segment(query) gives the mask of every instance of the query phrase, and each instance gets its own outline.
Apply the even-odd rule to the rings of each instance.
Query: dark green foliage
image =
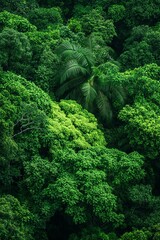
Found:
[[[160,13],[158,8],[159,4],[159,0],[149,0],[141,1],[131,0],[133,1],[128,1],[123,4],[126,6],[126,21],[127,25],[132,26],[140,25],[146,23],[153,24],[158,21],[159,17],[160,17]]]
[[[114,36],[116,36],[116,34],[113,22],[110,20],[105,20],[105,19],[102,14],[100,10],[98,9],[92,9],[88,14],[84,15],[81,21],[80,21],[82,25],[82,30],[88,35],[94,32],[99,34],[100,35],[101,35],[105,42],[107,44],[111,42]]]
[[[40,61],[37,71],[36,69],[36,73],[34,81],[36,84],[36,85],[40,87],[44,90],[49,93],[50,91],[50,94],[53,90],[54,86],[54,80],[56,76],[57,72],[58,63],[58,59],[56,55],[54,54],[49,46],[47,46],[42,53],[40,60]]]
[[[82,104],[85,108],[94,113],[98,110],[99,112],[99,118],[103,119],[105,124],[110,124],[113,119],[113,112],[115,107],[117,111],[124,106],[126,95],[125,90],[123,86],[123,80],[118,72],[119,70],[118,66],[112,63],[108,63],[102,64],[98,67],[94,67],[94,56],[90,49],[85,48],[66,42],[61,45],[58,49],[58,53],[61,57],[61,61],[65,65],[61,65],[60,69],[59,78],[57,96],[60,98],[70,98],[75,99]]]
[[[148,227],[156,225],[159,220],[160,209],[159,206],[160,202],[160,198],[152,195],[152,187],[149,185],[138,185],[131,188],[130,189],[128,203],[132,204],[131,205],[131,209],[126,210],[126,215],[132,227],[133,223],[135,227],[140,228],[145,227],[150,228]]]
[[[113,233],[107,234],[100,229],[99,227],[89,227],[91,228],[83,229],[79,235],[74,234],[68,239],[71,240],[91,240],[89,239],[95,240],[99,239],[100,240],[117,240],[116,234]]]
[[[29,68],[29,64],[32,56],[32,53],[30,44],[29,40],[25,34],[9,28],[5,28],[0,34],[0,64],[1,68],[5,71],[10,71],[8,70],[15,72],[19,74],[26,75],[27,73],[27,69]]]
[[[29,17],[30,21],[36,26],[37,26],[38,30],[45,30],[49,27],[53,28],[53,29],[58,25],[63,23],[62,16],[61,18],[61,13],[59,8],[37,8],[30,12]]]
[[[125,9],[124,5],[123,5],[113,4],[115,5],[111,5],[108,9],[108,14],[107,14],[109,18],[110,18],[115,22],[117,22],[121,20],[125,17]]]
[[[159,0],[129,0],[125,1],[115,0],[70,0],[66,1],[50,0],[1,0],[0,5],[0,187],[0,240],[139,240],[160,240],[160,190],[159,185],[160,175],[160,47]]]
[[[28,239],[29,240],[33,240],[33,230],[32,226],[33,216],[25,206],[21,206],[20,202],[17,199],[10,195],[5,195],[0,198],[0,238],[4,240],[9,240],[7,239],[13,240],[15,239],[20,240],[24,240]]]
[[[36,7],[37,5],[37,1],[35,0],[25,0],[27,1],[20,0],[16,0],[12,1],[8,0],[1,0],[0,10],[3,11],[1,10],[6,10],[10,12],[17,13],[15,14],[20,14],[26,16],[30,10]]]
[[[148,240],[149,238],[147,232],[141,230],[137,230],[132,232],[126,233],[119,239],[124,240],[138,240],[136,239],[143,240]]]
[[[140,26],[133,28],[131,35],[126,41],[124,49],[124,51],[120,57],[120,60],[122,64],[125,68],[134,68],[139,66],[143,66],[145,64],[151,63],[155,63],[160,64],[159,54],[160,44],[160,28],[158,24],[157,27],[151,27],[143,25],[145,26]]]

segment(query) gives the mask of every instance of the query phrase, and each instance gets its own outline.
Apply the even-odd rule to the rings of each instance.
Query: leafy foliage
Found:
[[[33,219],[32,214],[24,207],[26,206],[21,206],[20,202],[17,199],[10,195],[5,195],[0,198],[0,237],[5,240],[10,239],[25,240],[26,238],[30,240],[33,240],[33,229],[31,223]]]
[[[25,75],[29,66],[29,63],[31,59],[32,53],[30,44],[29,40],[25,34],[12,29],[6,28],[0,34],[0,55],[1,53],[0,62],[1,68],[5,71],[11,70],[20,74]]]
[[[53,28],[58,24],[62,24],[63,21],[61,15],[60,9],[56,8],[37,8],[29,12],[29,18],[31,22],[32,23],[40,30],[46,30],[47,27],[51,27]]]
[[[4,11],[2,12],[0,12],[0,19],[1,25],[1,29],[4,29],[6,27],[11,28],[20,32],[35,31],[36,29],[37,28],[33,25],[25,18],[15,14],[11,14],[10,12]]]
[[[119,240],[139,239],[144,240],[158,240],[160,236],[160,191],[159,187],[160,175],[160,151],[160,79],[160,47],[159,0],[129,1],[95,0],[88,1],[80,0],[59,1],[55,0],[1,0],[0,7],[0,186],[0,239],[37,240],[91,240]]]

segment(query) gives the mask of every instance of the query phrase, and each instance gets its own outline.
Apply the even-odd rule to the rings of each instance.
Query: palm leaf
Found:
[[[118,102],[116,103],[120,106],[124,106],[125,105],[126,97],[126,93],[123,87],[121,86],[113,86],[112,89],[112,95],[111,93],[112,101],[114,102]]]
[[[82,78],[76,77],[78,78],[74,78],[64,83],[60,86],[56,92],[56,95],[60,98],[64,97],[65,93],[66,94],[65,99],[66,97],[67,96],[71,96],[71,94],[74,90],[75,87],[77,89],[79,86],[80,85],[84,82],[84,79]]]
[[[68,92],[65,97],[65,99],[72,99],[76,100],[79,104],[83,104],[83,96],[81,90],[81,86],[82,85],[78,86],[74,89],[71,90],[73,91]]]
[[[83,66],[87,67],[87,66],[91,67],[94,63],[94,60],[92,52],[89,49],[83,48],[81,46],[73,44],[69,42],[64,42],[66,43],[61,44],[57,50],[57,54],[62,57],[61,58],[66,60],[75,59]]]
[[[81,51],[87,61],[89,66],[93,66],[94,64],[94,58],[93,54],[90,49],[84,48],[82,49],[81,50]]]
[[[77,46],[69,42],[65,42],[63,43],[57,48],[56,53],[60,56],[62,56],[64,54],[65,55],[67,51],[71,51],[72,52],[76,51],[77,47]]]
[[[100,91],[99,92],[97,98],[97,106],[99,110],[100,114],[101,117],[109,123],[111,122],[113,115],[110,103],[108,97],[105,95]]]
[[[95,99],[97,95],[97,93],[95,89],[91,85],[88,81],[86,84],[85,82],[82,86],[82,92],[85,98],[85,104],[87,109],[88,109],[90,104],[92,104]]]
[[[63,71],[61,74],[60,82],[62,83],[66,81],[68,79],[83,75],[87,75],[88,71],[84,67],[80,66],[78,62],[74,59],[72,60],[71,60],[67,62]]]

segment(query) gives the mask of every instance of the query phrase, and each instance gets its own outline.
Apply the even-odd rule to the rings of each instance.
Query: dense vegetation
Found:
[[[160,21],[159,0],[130,0],[126,1],[96,0],[70,0],[66,1],[52,0],[1,0],[0,7],[0,187],[0,239],[5,240],[134,240],[160,240],[160,234],[160,96]]]

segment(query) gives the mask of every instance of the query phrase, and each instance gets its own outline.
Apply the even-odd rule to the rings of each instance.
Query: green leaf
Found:
[[[97,105],[100,112],[100,114],[102,118],[107,120],[107,122],[111,122],[113,114],[112,111],[110,103],[107,96],[105,95],[100,91],[99,91],[97,99]]]
[[[89,104],[93,103],[93,102],[95,99],[97,95],[97,93],[93,86],[88,82],[86,83],[84,83],[82,87],[82,91],[84,96],[85,96],[85,101],[87,109],[89,105]]]
[[[83,75],[87,75],[88,72],[86,71],[88,70],[79,65],[80,64],[76,61],[78,60],[73,59],[73,60],[68,61],[66,64],[64,71],[62,72],[61,79],[61,83],[65,82],[67,79],[75,77],[81,74]]]

